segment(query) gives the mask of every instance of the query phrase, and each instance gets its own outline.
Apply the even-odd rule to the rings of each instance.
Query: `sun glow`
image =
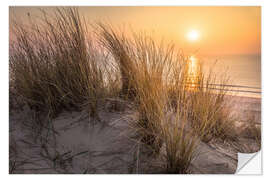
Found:
[[[199,32],[196,30],[192,30],[188,32],[187,37],[189,41],[197,41],[199,37]]]
[[[187,72],[187,76],[188,74],[186,81],[187,79],[187,89],[190,90],[194,90],[195,87],[198,82],[197,77],[198,79],[198,65],[197,58],[193,55],[189,57],[187,63],[187,68],[188,66]]]
[[[193,56],[192,55],[189,59],[190,63],[189,61],[189,74],[193,76],[194,76],[195,72],[196,74],[197,63],[196,58]]]

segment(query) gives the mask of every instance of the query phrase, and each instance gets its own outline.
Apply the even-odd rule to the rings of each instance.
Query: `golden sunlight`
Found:
[[[198,74],[198,62],[197,58],[193,55],[188,58],[187,67],[187,76],[188,74],[186,81],[187,81],[186,83],[188,84],[187,87],[188,90],[194,90],[195,87],[198,82],[197,78]]]
[[[199,32],[196,30],[192,30],[188,32],[187,37],[189,41],[194,41],[198,40],[199,36]]]
[[[193,56],[192,56],[188,59],[190,60],[189,65],[189,73],[193,75],[193,77],[196,72],[197,65],[196,58]]]

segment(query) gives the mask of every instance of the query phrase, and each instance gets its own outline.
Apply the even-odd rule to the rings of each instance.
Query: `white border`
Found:
[[[183,6],[198,5],[202,5],[204,6],[209,5],[213,6],[214,5],[244,5],[253,6],[260,5],[262,1],[258,0],[205,0],[190,0],[186,1],[182,0],[158,0],[154,1],[148,0],[106,0],[108,1],[102,0],[93,0],[89,1],[85,0],[78,0],[74,1],[70,0],[40,0],[36,1],[32,0],[20,0],[14,1],[10,1],[9,5],[26,5],[24,6],[33,5],[50,5],[48,6],[55,5],[79,5],[83,6],[87,5],[98,6],[111,6],[109,5],[118,6],[147,6],[151,5],[156,6],[166,6],[173,5],[171,6],[179,5]]]
[[[270,119],[267,112],[270,107],[269,101],[270,91],[270,82],[268,82],[268,77],[270,77],[270,59],[269,55],[270,47],[269,41],[270,41],[269,32],[270,34],[269,22],[270,12],[269,1],[265,0],[187,0],[183,1],[177,0],[158,0],[154,1],[138,0],[81,0],[24,0],[12,0],[8,1],[4,1],[4,4],[1,4],[1,37],[1,58],[0,63],[1,73],[0,77],[1,79],[0,98],[2,102],[0,104],[2,119],[0,135],[1,141],[0,155],[1,155],[0,171],[3,179],[8,178],[32,179],[63,178],[69,179],[80,178],[113,178],[122,179],[155,178],[190,178],[194,179],[203,178],[212,178],[216,180],[218,178],[242,178],[247,179],[252,178],[266,178],[270,172],[270,166],[266,165],[267,159],[269,162],[269,139],[266,137],[269,137]],[[263,127],[262,125],[263,135],[263,151],[268,153],[262,153],[263,160],[263,176],[241,176],[239,175],[227,177],[227,175],[216,175],[201,177],[204,175],[178,176],[180,175],[175,176],[165,175],[160,176],[148,175],[149,176],[136,175],[120,176],[110,175],[100,176],[102,175],[80,176],[76,175],[76,177],[72,176],[52,175],[49,176],[43,175],[38,176],[34,175],[8,175],[8,117],[8,50],[8,6],[16,6],[14,5],[27,6],[55,6],[60,5],[101,6],[173,6],[177,5],[186,6],[240,6],[262,6],[262,87],[263,91],[262,96],[262,119]]]

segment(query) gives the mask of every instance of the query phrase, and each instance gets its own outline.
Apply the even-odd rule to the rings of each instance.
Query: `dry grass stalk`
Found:
[[[79,108],[83,106],[89,107],[91,117],[98,118],[97,106],[99,100],[106,96],[117,96],[119,89],[122,96],[133,101],[139,114],[139,120],[131,122],[132,127],[140,136],[140,141],[152,149],[153,153],[159,153],[161,146],[165,143],[166,151],[164,155],[166,162],[166,172],[171,173],[186,173],[194,155],[194,150],[196,146],[196,134],[200,136],[203,141],[208,141],[215,137],[224,139],[232,137],[231,133],[233,129],[231,118],[231,112],[226,101],[226,81],[222,81],[222,85],[218,91],[212,92],[216,81],[214,74],[210,73],[206,76],[199,67],[196,74],[190,74],[188,60],[184,55],[175,50],[174,46],[163,43],[159,43],[145,34],[134,33],[129,36],[123,32],[118,32],[110,26],[98,23],[98,34],[99,41],[104,49],[100,49],[91,40],[85,23],[79,14],[77,9],[70,8],[56,9],[55,18],[49,18],[45,12],[41,25],[32,24],[31,26],[15,23],[13,30],[15,41],[11,43],[10,63],[11,75],[11,82],[17,93],[35,110],[42,110],[47,109],[50,115],[55,115],[64,108]],[[168,113],[173,113],[169,117]]]
[[[10,68],[14,85],[17,93],[22,96],[31,107],[37,110],[47,110],[54,115],[58,113],[61,109],[74,107],[79,108],[83,105],[88,105],[92,117],[97,117],[97,101],[99,97],[102,97],[104,88],[104,80],[103,73],[104,69],[100,68],[103,56],[97,52],[89,37],[86,25],[76,8],[63,8],[55,10],[55,18],[49,18],[45,11],[43,17],[38,24],[33,23],[28,26],[24,24],[13,22],[12,30],[15,40],[11,42],[10,61]]]

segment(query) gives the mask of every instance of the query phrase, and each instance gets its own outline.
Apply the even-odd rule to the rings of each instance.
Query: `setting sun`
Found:
[[[199,36],[199,32],[196,30],[192,30],[188,32],[187,37],[189,41],[194,41],[198,40]]]

